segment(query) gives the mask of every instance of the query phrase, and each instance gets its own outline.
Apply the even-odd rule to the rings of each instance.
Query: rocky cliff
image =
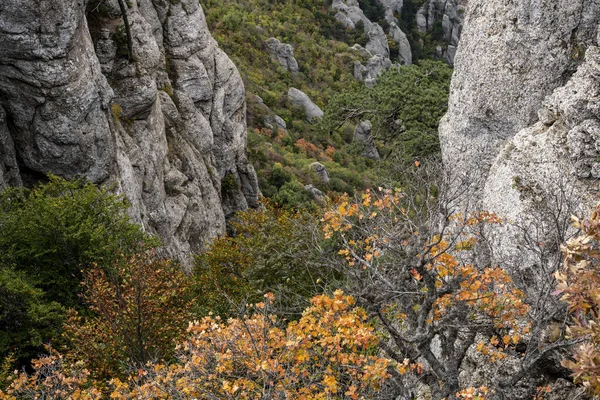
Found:
[[[590,205],[598,199],[600,187],[600,62],[598,27],[600,20],[600,2],[592,0],[516,0],[506,1],[494,0],[483,2],[471,2],[467,9],[466,20],[456,58],[448,113],[441,122],[440,132],[444,162],[449,170],[461,173],[476,170],[483,172],[482,182],[474,186],[473,193],[483,209],[493,211],[522,226],[528,226],[535,220],[541,221],[541,231],[537,233],[539,244],[556,233],[557,229],[549,227],[572,210]],[[523,256],[517,240],[509,233],[500,235],[498,251],[506,256]]]
[[[117,0],[5,0],[0,3],[0,186],[30,184],[50,173],[69,178],[84,176],[99,184],[113,185],[131,201],[133,217],[162,238],[170,255],[181,256],[200,248],[207,239],[224,231],[226,214],[256,205],[258,190],[256,176],[246,157],[245,89],[236,67],[218,47],[208,31],[202,9],[197,0],[129,0],[123,3],[130,31],[129,36]]]

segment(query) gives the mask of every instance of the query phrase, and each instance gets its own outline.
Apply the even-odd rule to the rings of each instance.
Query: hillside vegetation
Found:
[[[365,61],[360,54],[349,47],[356,43],[365,44],[366,39],[361,27],[347,29],[335,19],[329,3],[319,0],[285,1],[249,0],[243,1],[223,1],[203,0],[211,33],[235,63],[243,76],[247,91],[249,132],[248,147],[250,158],[257,170],[263,195],[283,205],[311,205],[313,198],[303,187],[312,184],[324,193],[336,196],[399,179],[394,172],[399,163],[403,164],[438,155],[437,123],[446,110],[451,68],[439,61],[424,60],[406,67],[398,66],[383,74],[373,88],[367,87],[353,76],[355,61]],[[302,90],[326,113],[321,123],[308,123],[302,111],[291,104],[287,96],[290,86]],[[355,126],[363,120],[371,120],[381,162],[362,157],[362,145],[353,140]],[[299,73],[288,72],[268,51],[266,44],[271,37],[292,45],[299,67]],[[361,5],[370,19],[386,26],[383,7],[376,1],[362,1]],[[329,182],[322,182],[310,166],[315,161],[325,165],[330,177]],[[267,115],[279,115],[286,121],[286,129],[264,123]],[[404,25],[415,31],[414,19],[405,18]],[[432,34],[422,35],[430,40]]]

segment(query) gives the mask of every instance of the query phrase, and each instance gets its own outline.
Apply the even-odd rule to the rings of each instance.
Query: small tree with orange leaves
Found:
[[[0,391],[0,400],[38,399],[99,400],[103,398],[102,393],[94,384],[91,379],[89,370],[84,368],[83,362],[69,362],[60,354],[47,347],[49,354],[38,359],[32,361],[33,374],[29,375],[25,373],[12,375],[9,387],[4,391]]]
[[[500,267],[479,264],[476,250],[486,245],[488,227],[505,223],[497,216],[484,212],[468,212],[468,201],[465,197],[467,184],[459,179],[449,179],[439,170],[421,164],[416,166],[411,185],[399,190],[381,189],[364,193],[361,198],[353,201],[344,196],[322,219],[325,237],[336,238],[341,243],[338,261],[330,260],[330,266],[347,277],[347,289],[376,321],[385,339],[378,344],[388,357],[397,361],[407,358],[413,362],[424,360],[425,372],[418,378],[430,388],[433,399],[453,398],[457,395],[486,397],[481,393],[502,393],[524,377],[541,357],[540,353],[529,359],[516,352],[516,345],[527,340],[531,328],[528,319],[529,307],[523,292],[517,288],[508,272]],[[508,358],[521,360],[511,377],[489,374],[478,390],[462,386],[459,377],[464,360],[470,350],[480,351],[492,363],[508,363]],[[396,376],[396,395],[407,387],[403,394],[410,393],[404,377]]]
[[[600,396],[600,202],[593,211],[589,219],[583,220],[573,217],[574,226],[582,231],[580,235],[569,240],[562,248],[564,256],[564,269],[555,274],[558,283],[556,293],[562,295],[562,300],[567,301],[572,319],[570,324],[567,328],[567,335],[574,344],[579,343],[573,350],[572,359],[564,360],[563,365],[573,371],[573,375],[576,381],[581,382],[593,396]]]
[[[184,337],[186,324],[192,318],[191,309],[193,296],[190,277],[186,275],[181,266],[168,260],[157,258],[152,250],[128,257],[124,256],[108,271],[96,265],[84,272],[84,299],[88,305],[92,314],[87,316],[82,316],[74,312],[65,327],[65,335],[70,342],[71,356],[84,361],[86,365],[96,376],[103,377],[123,375],[131,368],[142,366],[149,362],[172,358],[175,345]]]
[[[267,293],[264,302],[251,307],[254,314],[225,322],[209,316],[193,323],[188,327],[189,337],[179,346],[178,362],[171,364],[159,363],[146,365],[124,379],[112,379],[105,387],[104,395],[114,399],[303,399],[348,399],[373,398],[389,376],[390,369],[401,375],[417,367],[404,360],[399,363],[377,355],[378,335],[369,322],[365,311],[355,306],[353,298],[338,290],[331,296],[315,296],[300,320],[283,326],[279,319],[268,312],[274,296]],[[99,386],[79,364],[64,363],[61,356],[53,355],[36,362],[34,367],[39,368],[33,375],[22,374],[15,378],[5,393],[0,392],[0,399],[31,398],[46,398],[45,393],[65,394],[52,398],[99,399]]]

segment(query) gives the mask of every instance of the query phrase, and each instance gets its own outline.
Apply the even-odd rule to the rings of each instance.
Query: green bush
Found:
[[[384,150],[398,154],[405,163],[411,162],[415,159],[429,157],[439,152],[439,142],[437,132],[439,121],[446,111],[449,92],[449,84],[452,71],[447,65],[441,62],[423,60],[418,64],[393,68],[381,75],[373,88],[362,87],[341,93],[333,97],[325,111],[325,117],[321,122],[320,127],[323,136],[330,136],[336,131],[346,132],[345,127],[367,119],[371,121],[375,138]],[[360,150],[350,146],[347,151],[354,154]],[[341,127],[339,121],[346,121]]]
[[[46,299],[43,291],[33,286],[24,272],[20,272],[5,265],[0,265],[0,361],[10,356],[14,361],[13,367],[26,364],[30,359],[38,355],[41,349],[42,345],[59,336],[62,325],[66,317],[66,309],[59,304]]]
[[[158,246],[158,240],[144,232],[126,213],[129,204],[123,196],[112,194],[108,190],[95,187],[91,182],[83,179],[68,181],[51,175],[48,182],[32,189],[8,188],[0,194],[0,264],[9,265],[26,274],[31,284],[45,292],[44,298],[49,301],[55,301],[67,307],[81,307],[81,302],[78,296],[80,292],[81,270],[93,263],[108,265],[120,254],[126,254],[136,251],[142,245]]]

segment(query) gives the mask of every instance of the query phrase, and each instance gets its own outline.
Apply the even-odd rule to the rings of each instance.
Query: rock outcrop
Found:
[[[355,61],[354,68],[354,77],[358,80],[360,80],[364,82],[366,86],[373,87],[375,84],[379,75],[390,68],[393,65],[389,58],[387,58],[377,55],[368,59],[365,66],[359,61]]]
[[[354,71],[355,78],[364,82],[368,86],[373,86],[379,74],[391,66],[393,60],[390,60],[390,50],[388,42],[388,37],[380,25],[371,21],[366,17],[357,0],[334,0],[331,7],[333,11],[336,11],[336,19],[342,23],[347,29],[357,29],[361,24],[368,39],[364,47],[356,43],[352,49],[357,51],[360,55],[366,59],[366,65],[358,61],[355,62]],[[412,55],[409,42],[406,36],[394,22],[393,10],[397,10],[402,6],[402,1],[394,0],[390,0],[383,5],[391,11],[392,19],[391,25],[390,36],[397,42],[400,53],[398,61],[402,64],[409,65],[412,61]]]
[[[258,191],[256,175],[245,154],[246,132],[244,88],[236,67],[218,47],[208,30],[202,8],[196,0],[135,0],[128,2],[127,13],[132,38],[130,55],[122,17],[116,0],[97,2],[69,2],[53,0],[5,0],[0,5],[0,186],[28,184],[40,180],[47,172],[69,178],[84,176],[99,184],[113,185],[131,201],[132,217],[163,239],[168,255],[180,257],[201,249],[206,240],[225,231],[225,215],[256,204]]]
[[[428,32],[441,27],[442,33],[441,42],[437,49],[437,56],[453,66],[456,52],[463,27],[465,7],[469,1],[465,0],[428,0],[421,6],[416,15],[417,30],[422,33]],[[506,7],[513,7],[512,3]]]
[[[266,43],[267,49],[270,53],[282,66],[293,74],[297,73],[299,70],[299,66],[297,61],[294,55],[294,51],[293,47],[289,44],[281,43],[278,39],[274,38],[270,38]]]
[[[362,22],[366,28],[372,23],[365,15],[361,8],[357,0],[334,0],[331,5],[331,9],[336,12],[335,18],[347,28],[354,29],[359,22]]]
[[[329,183],[330,179],[329,173],[324,165],[318,162],[312,162],[309,167],[315,172],[317,176],[322,182],[326,184]]]
[[[380,159],[380,158],[372,133],[372,126],[371,122],[367,120],[368,121],[361,121],[356,127],[354,133],[353,140],[359,144],[363,147],[361,154],[362,156],[376,160]]]
[[[403,6],[403,0],[378,0],[380,4],[384,7],[385,11],[385,18],[388,23],[398,22],[394,14],[400,14]]]
[[[305,115],[306,119],[310,122],[317,118],[321,118],[325,113],[315,104],[312,101],[305,93],[293,87],[288,90],[288,97],[290,101],[293,105],[302,109]]]
[[[389,34],[393,40],[397,43],[398,49],[398,62],[402,65],[408,65],[412,64],[412,52],[410,44],[408,39],[405,33],[399,28],[395,22],[391,22],[390,27]]]
[[[600,127],[600,54],[597,33],[600,22],[600,3],[581,0],[548,0],[535,3],[520,1],[508,3],[496,1],[470,5],[456,59],[448,112],[441,122],[440,133],[444,163],[449,170],[465,173],[475,170],[484,172],[482,183],[474,186],[473,195],[479,202],[481,208],[495,212],[524,227],[534,223],[540,228],[538,242],[557,243],[559,231],[549,226],[560,210],[564,214],[593,204],[600,193],[599,169]],[[508,227],[496,235],[495,257],[501,259],[520,258],[511,261],[525,268],[536,261],[527,257],[516,230]]]

